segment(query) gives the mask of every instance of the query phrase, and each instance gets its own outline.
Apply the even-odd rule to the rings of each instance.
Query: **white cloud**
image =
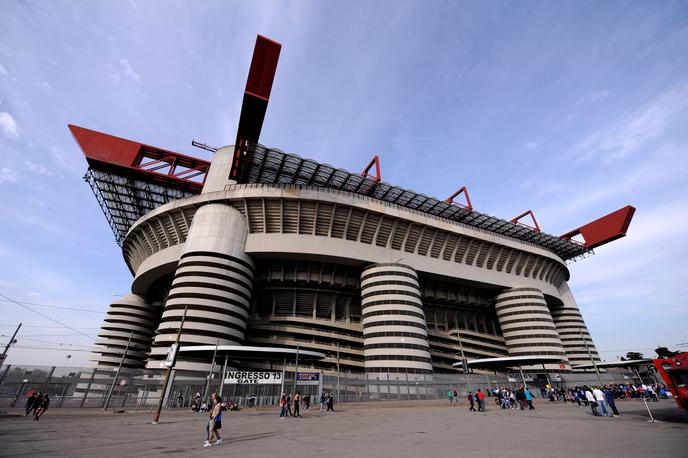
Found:
[[[140,78],[139,74],[134,71],[127,59],[123,58],[119,61],[121,65],[125,75],[126,76],[135,81],[138,82],[140,81]]]
[[[532,141],[527,143],[523,146],[523,149],[530,151],[537,149],[540,144],[540,143],[536,141]]]
[[[8,76],[9,74],[9,73],[4,67],[1,63],[0,66],[0,76]]]
[[[47,167],[42,164],[34,163],[29,161],[25,161],[24,165],[28,171],[39,174],[45,176],[55,176],[56,174],[53,170]]]
[[[15,120],[9,113],[5,112],[0,112],[0,127],[6,136],[10,138],[19,138],[19,129],[17,124]]]
[[[0,168],[0,184],[7,183],[14,183],[17,181],[15,172],[7,167],[2,167],[4,168]]]
[[[611,124],[587,136],[576,145],[569,154],[574,156],[578,162],[586,162],[600,158],[603,162],[608,163],[633,155],[649,145],[655,140],[659,139],[674,122],[678,122],[679,114],[688,109],[688,84],[684,82],[661,93],[644,106],[631,112],[624,114]]]

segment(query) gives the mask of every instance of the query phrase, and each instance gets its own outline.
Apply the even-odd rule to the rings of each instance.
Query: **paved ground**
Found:
[[[37,423],[9,412],[0,417],[0,456],[62,456],[66,457],[97,456],[156,456],[166,454],[185,456],[373,456],[378,457],[401,456],[517,456],[540,457],[567,456],[644,457],[688,457],[688,421],[672,400],[649,404],[661,423],[648,423],[643,403],[636,401],[619,402],[620,418],[592,417],[588,410],[569,405],[556,405],[540,402],[534,411],[502,411],[492,406],[487,413],[469,413],[464,405],[452,407],[438,401],[376,404],[354,404],[342,406],[336,413],[320,417],[315,412],[302,418],[280,420],[274,411],[245,411],[224,415],[222,433],[225,442],[219,446],[202,449],[205,420],[203,415],[185,411],[163,412],[162,424],[150,425],[151,413],[105,413],[93,410],[52,409]]]

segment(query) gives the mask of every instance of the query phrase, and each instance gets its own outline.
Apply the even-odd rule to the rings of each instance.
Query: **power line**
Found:
[[[29,305],[67,310],[80,311],[90,313],[96,313],[101,314],[104,312],[100,311],[77,308],[65,306],[53,305],[36,303],[26,302],[22,302],[5,299],[0,299],[0,301],[7,302],[16,302],[25,305]]]
[[[63,323],[51,317],[33,309],[30,307],[14,300],[4,295],[0,294],[0,297],[5,299],[18,305],[21,307],[26,309],[53,322],[73,331],[83,336],[91,338],[96,338],[89,335],[77,330],[77,329]]]
[[[62,328],[62,326],[57,326],[37,325],[24,325],[21,327],[42,328]],[[101,329],[98,327],[93,326],[95,327],[77,327],[74,329]],[[0,327],[14,327],[17,325],[15,324],[0,324]]]
[[[90,349],[90,347],[82,345],[76,345],[69,343],[50,341],[39,339],[30,338],[22,335],[21,340],[23,341],[27,341],[43,343],[69,347],[74,347],[85,348]],[[1,336],[3,337],[7,337],[9,336],[3,335]]]
[[[28,346],[16,345],[12,347],[15,348],[21,349],[44,350],[62,351],[73,352],[91,352],[91,350],[87,350],[70,348],[60,348],[41,346]]]

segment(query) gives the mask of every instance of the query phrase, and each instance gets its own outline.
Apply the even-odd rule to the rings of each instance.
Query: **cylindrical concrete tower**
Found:
[[[591,362],[588,350],[595,361],[599,362],[600,358],[575,300],[566,282],[563,282],[559,289],[561,294],[563,305],[558,307],[553,307],[551,313],[562,342],[563,347],[573,367],[578,364],[588,364]],[[586,350],[586,341],[588,347]]]
[[[135,368],[140,368],[144,367],[147,354],[150,350],[153,333],[159,319],[159,307],[148,305],[144,297],[136,294],[128,294],[128,295],[112,303],[107,313],[96,343],[96,348],[92,351],[98,355],[93,359],[99,367],[118,366],[124,353],[130,338],[131,342],[122,367]]]
[[[375,264],[364,269],[361,277],[362,319],[364,346],[365,368],[366,372],[389,372],[432,373],[432,366],[427,334],[425,318],[417,275],[413,268],[401,264]]]
[[[221,203],[211,203],[197,209],[164,309],[161,322],[155,337],[152,355],[161,360],[175,339],[180,326],[184,308],[188,307],[181,338],[182,345],[235,345],[243,343],[248,317],[254,273],[253,261],[244,252],[248,229],[244,217],[231,206]],[[177,367],[192,369],[197,367],[187,364]],[[148,367],[156,367],[155,362]]]
[[[539,289],[522,287],[506,289],[495,297],[495,307],[497,316],[505,341],[509,356],[527,356],[544,355],[565,356],[561,341],[543,293]]]

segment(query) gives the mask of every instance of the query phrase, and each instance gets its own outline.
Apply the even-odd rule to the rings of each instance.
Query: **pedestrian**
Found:
[[[35,411],[34,417],[34,421],[38,421],[40,418],[45,412],[48,409],[50,402],[49,394],[46,393],[43,397],[40,405]]]
[[[458,394],[457,390],[454,389],[453,392],[454,401],[457,403],[458,403]]]
[[[319,414],[322,415],[324,410],[326,399],[325,392],[323,391],[322,390],[319,402],[320,406],[320,409]]]
[[[37,391],[33,390],[26,394],[29,394],[26,401],[25,408],[25,416],[28,416],[34,408],[35,401],[37,396]]]
[[[178,407],[183,407],[183,403],[184,399],[182,392],[180,391],[177,398]]]
[[[533,399],[532,393],[530,392],[528,388],[525,388],[524,392],[524,396],[527,403],[529,407],[529,410],[534,410]]]
[[[280,416],[279,414],[280,419],[281,419],[285,418],[286,414],[286,403],[287,405],[286,398],[286,394],[284,393],[283,392],[279,403],[280,407]]]
[[[613,416],[607,409],[606,399],[604,393],[598,388],[594,388],[592,392],[594,397],[600,408],[603,416]]]
[[[307,412],[310,410],[311,400],[311,395],[309,394],[305,396],[304,397],[303,401]]]
[[[292,409],[292,399],[291,395],[287,395],[286,401],[287,409],[287,416],[293,416]]]
[[[219,429],[222,427],[221,423],[222,409],[221,405],[222,401],[220,397],[215,392],[211,396],[211,406],[209,409],[210,412],[208,422],[206,426],[207,438],[202,447],[210,447],[212,438],[215,437],[216,441],[214,445],[219,445],[222,443],[222,439],[219,433]]]
[[[478,405],[478,411],[481,412],[485,412],[485,396],[481,389],[478,389],[476,396],[477,397]]]
[[[327,412],[331,412],[330,411],[334,413],[334,409],[333,408],[334,404],[334,400],[332,392],[330,392],[326,402],[327,406]]]
[[[40,392],[37,392],[37,394],[34,400],[33,404],[32,409],[34,413],[39,409],[42,403],[44,395]]]
[[[448,392],[447,391],[447,396],[449,400],[451,406],[453,403],[454,398],[453,393],[453,389],[450,388]]]
[[[469,411],[474,412],[476,411],[474,405],[474,397],[471,391],[468,392],[467,398],[470,404],[470,406]]]
[[[597,403],[593,394],[591,390],[590,390],[587,386],[583,388],[584,390],[585,396],[587,401],[591,408],[592,413],[595,417],[599,415],[597,409]]]
[[[611,390],[608,386],[605,386],[605,388],[603,392],[605,396],[605,399],[607,403],[611,409],[614,416],[619,416],[619,413],[616,407],[615,403],[614,396]]]
[[[294,418],[300,418],[300,406],[301,398],[300,391],[296,391],[293,398],[294,402]]]

